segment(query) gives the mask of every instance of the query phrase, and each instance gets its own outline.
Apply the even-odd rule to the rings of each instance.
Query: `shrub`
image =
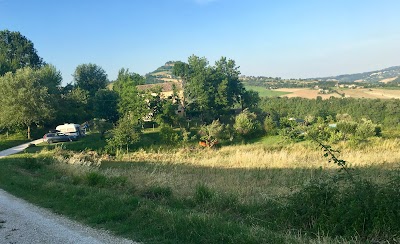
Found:
[[[330,236],[335,236],[354,237],[355,234],[363,240],[387,241],[396,236],[400,231],[400,182],[398,178],[388,184],[377,185],[365,180],[359,180],[355,181],[350,184],[343,184],[344,182],[323,181],[319,182],[315,181],[306,186],[298,192],[289,197],[287,206],[282,216],[289,228],[297,228],[301,230],[315,234],[322,232]]]
[[[369,138],[370,137],[375,136],[379,133],[378,125],[375,124],[370,120],[363,119],[356,129],[355,134],[356,137],[361,140],[365,140]]]
[[[312,181],[298,192],[290,196],[289,199],[286,211],[284,214],[284,219],[288,220],[288,225],[316,233],[321,223],[326,221],[324,218],[328,215],[329,211],[335,204],[335,198],[337,195],[337,189],[332,186],[331,182],[324,182]]]
[[[277,121],[274,121],[272,117],[266,117],[264,121],[264,130],[266,131],[267,135],[276,135],[278,130],[277,131],[278,125]]]
[[[36,158],[26,157],[28,158],[24,158],[24,159],[20,165],[20,167],[26,170],[33,171],[35,171],[41,169],[43,165],[42,164],[38,162]]]
[[[174,129],[169,126],[164,124],[162,124],[160,128],[160,137],[162,142],[166,144],[175,144],[179,142],[180,141],[180,137],[178,133],[173,130]]]
[[[261,126],[259,121],[257,121],[257,116],[256,114],[249,111],[250,110],[244,109],[240,114],[235,117],[234,128],[236,132],[240,135],[244,137],[248,137],[253,135],[261,130]]]
[[[87,173],[85,178],[88,185],[91,186],[105,186],[107,181],[107,177],[97,172],[90,172],[88,173]]]
[[[204,184],[200,184],[196,186],[195,194],[194,197],[196,202],[199,203],[204,203],[213,198],[215,194],[209,187]]]
[[[137,120],[135,118],[131,118],[127,115],[119,120],[117,126],[113,130],[113,137],[107,140],[107,148],[106,148],[108,152],[114,152],[117,150],[121,150],[125,147],[127,152],[129,151],[129,147],[134,144],[139,142],[141,138],[141,130]]]

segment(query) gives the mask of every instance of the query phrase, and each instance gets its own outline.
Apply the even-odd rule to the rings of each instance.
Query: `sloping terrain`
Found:
[[[176,82],[179,80],[172,74],[172,70],[175,63],[174,61],[169,61],[155,70],[145,75],[146,80],[146,84],[162,83],[169,82]]]
[[[392,67],[387,68],[380,70],[367,72],[352,74],[347,74],[335,76],[326,77],[318,78],[317,79],[325,81],[332,80],[338,81],[342,83],[345,82],[365,82],[369,83],[386,82],[396,80],[400,75],[400,66],[394,66]]]

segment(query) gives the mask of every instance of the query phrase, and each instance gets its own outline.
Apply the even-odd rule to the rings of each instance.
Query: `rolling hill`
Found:
[[[172,74],[172,70],[175,63],[174,61],[169,61],[155,70],[145,75],[146,80],[146,84],[152,84],[170,82],[176,82],[179,80]]]
[[[313,78],[315,79],[323,81],[339,81],[339,83],[357,82],[376,83],[381,82],[385,83],[390,82],[400,77],[400,66],[394,66],[392,67],[387,68],[380,70],[367,72],[352,74],[347,74],[335,76],[326,77],[318,78]]]

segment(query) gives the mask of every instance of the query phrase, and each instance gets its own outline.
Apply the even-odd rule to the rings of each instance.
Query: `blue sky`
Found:
[[[36,1],[20,0],[0,0],[0,29],[7,29],[20,32],[33,42],[39,54],[46,62],[54,65],[62,72],[65,84],[72,81],[72,74],[78,65],[84,63],[94,63],[101,66],[107,73],[110,80],[115,79],[119,68],[126,68],[142,75],[152,71],[169,60],[186,61],[191,54],[207,58],[212,64],[222,56],[234,59],[244,75],[259,75],[288,78],[299,78],[316,77],[368,71],[400,65],[400,0],[284,0],[280,1],[260,0],[112,0],[40,0]]]

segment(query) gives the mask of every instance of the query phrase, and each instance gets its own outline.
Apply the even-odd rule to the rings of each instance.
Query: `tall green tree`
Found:
[[[121,151],[122,149],[126,149],[126,152],[129,152],[129,147],[140,141],[141,137],[141,132],[138,120],[134,117],[127,115],[119,119],[117,126],[113,130],[113,137],[107,140],[107,147],[112,151]]]
[[[101,89],[105,89],[109,82],[106,73],[103,68],[95,64],[90,63],[88,64],[84,64],[78,65],[73,75],[75,84],[75,86],[80,88],[89,92],[89,96],[93,98],[97,91]]]
[[[19,69],[14,73],[9,72],[0,77],[0,124],[4,127],[9,128],[15,126],[25,126],[27,130],[28,139],[30,139],[30,129],[32,124],[39,124],[50,118],[54,113],[54,108],[50,102],[51,97],[48,91],[50,89],[43,85],[45,79],[44,78],[41,70],[34,70],[28,66],[27,68]]]
[[[14,72],[18,69],[25,67],[37,68],[42,67],[44,63],[41,57],[39,57],[33,43],[19,32],[15,32],[7,30],[2,30],[0,33],[0,76],[8,72]]]
[[[57,110],[57,123],[79,123],[91,119],[91,111],[88,111],[89,107],[88,105],[89,101],[89,92],[78,87],[69,86],[69,85],[63,88],[60,105],[61,103],[62,108]]]
[[[140,118],[146,115],[149,111],[148,105],[146,101],[146,97],[145,93],[138,90],[137,85],[141,84],[145,81],[144,77],[134,73],[129,73],[128,70],[121,69],[118,76],[117,80],[113,84],[113,90],[119,94],[118,111],[121,118],[126,115],[135,116]]]
[[[95,117],[100,119],[104,119],[111,122],[116,122],[118,119],[118,111],[117,107],[119,100],[119,98],[118,93],[112,90],[106,89],[101,89],[96,92],[94,99],[94,115]]]
[[[113,84],[113,88],[114,90],[118,90],[120,85],[123,83],[132,83],[135,85],[141,85],[145,84],[145,78],[142,76],[138,74],[133,72],[129,72],[129,69],[122,68],[118,71],[118,75],[117,78],[114,82]]]
[[[184,96],[184,103],[187,113],[193,116],[197,116],[205,122],[209,122],[229,113],[231,109],[241,102],[245,89],[239,79],[240,72],[238,67],[233,60],[229,60],[224,57],[217,61],[214,66],[210,66],[206,58],[200,58],[193,55],[188,58],[188,63],[177,62],[174,67],[173,74],[182,78],[183,82]]]

